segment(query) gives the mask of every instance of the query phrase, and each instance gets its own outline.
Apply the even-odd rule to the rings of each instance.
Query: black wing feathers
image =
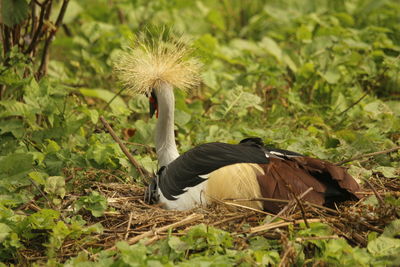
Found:
[[[249,138],[242,140],[240,144],[210,143],[200,145],[186,152],[160,171],[159,176],[159,186],[164,196],[170,200],[175,200],[177,196],[185,192],[186,188],[196,186],[208,178],[199,176],[208,174],[222,167],[238,163],[257,163],[264,169],[264,174],[257,177],[263,197],[281,199],[292,199],[292,194],[299,195],[312,186],[313,190],[302,199],[321,205],[329,205],[336,202],[358,198],[356,193],[359,189],[358,183],[349,175],[345,169],[325,161],[305,156],[291,151],[265,147],[261,139],[257,138]],[[265,201],[264,209],[277,212],[281,207],[277,204]]]
[[[173,196],[177,196],[185,192],[184,189],[188,187],[192,187],[204,181],[205,179],[198,176],[208,174],[222,167],[233,164],[240,163],[255,163],[264,164],[269,162],[262,147],[254,143],[228,144],[215,142],[217,143],[209,143],[200,145],[188,151],[169,164],[160,175],[160,187],[163,194],[167,199],[172,200],[177,199]]]

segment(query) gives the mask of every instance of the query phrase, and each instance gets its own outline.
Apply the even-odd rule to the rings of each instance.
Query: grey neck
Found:
[[[158,159],[159,167],[166,166],[179,156],[179,153],[176,146],[174,130],[174,119],[175,99],[173,90],[172,86],[167,83],[162,82],[160,86],[154,90],[157,98],[159,116],[157,121],[156,130],[155,142]]]

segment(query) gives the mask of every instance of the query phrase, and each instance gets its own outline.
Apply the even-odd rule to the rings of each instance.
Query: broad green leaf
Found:
[[[210,10],[206,18],[214,25],[220,30],[224,31],[226,27],[225,24],[225,22],[219,11],[212,9],[214,10]]]
[[[107,207],[107,199],[96,191],[92,191],[90,195],[81,197],[75,202],[75,207],[77,211],[78,211],[83,208],[91,212],[93,216],[98,217],[102,216],[104,213]]]
[[[33,214],[27,218],[29,222],[31,225],[32,229],[47,229],[51,230],[56,224],[56,220],[60,217],[60,213],[57,211],[50,209],[43,209]]]
[[[340,74],[338,70],[335,68],[329,68],[328,70],[323,76],[328,83],[333,84],[337,83],[340,78]]]
[[[168,240],[168,245],[174,250],[179,253],[187,250],[191,247],[187,243],[183,241],[179,238],[175,236],[171,236]]]
[[[2,22],[9,27],[13,27],[15,25],[20,23],[26,19],[28,15],[29,8],[28,3],[26,0],[2,0],[1,4],[1,8]]]
[[[65,184],[65,178],[61,176],[51,176],[46,179],[45,187],[44,191],[48,193],[53,194],[63,199],[66,193]]]
[[[31,172],[28,174],[30,178],[34,181],[39,185],[44,185],[46,183],[45,179],[48,175],[46,173],[38,172],[34,171],[36,172]]]
[[[0,224],[0,242],[3,243],[5,239],[9,236],[12,231],[12,230],[7,224],[1,223]]]
[[[369,242],[367,248],[369,252],[376,256],[389,256],[394,257],[399,255],[400,251],[400,240],[397,238],[393,238],[382,236],[376,239]]]
[[[22,174],[26,172],[27,171],[31,170],[33,161],[33,159],[32,155],[24,153],[14,153],[16,154],[11,154],[7,156],[1,157],[0,158],[0,177],[11,176],[18,174]]]
[[[378,172],[382,174],[385,178],[391,178],[400,177],[400,169],[392,167],[384,166],[380,166],[378,167],[373,169],[374,172]]]
[[[190,123],[191,118],[190,114],[189,114],[184,111],[176,109],[175,112],[175,123],[180,127],[184,127],[189,121]]]
[[[46,152],[48,153],[52,153],[60,151],[61,147],[54,141],[49,139],[45,140],[47,141]]]
[[[282,58],[282,50],[274,40],[268,37],[264,37],[261,41],[259,45],[263,48],[269,53],[273,56],[275,57],[278,62],[281,62]]]
[[[389,225],[385,227],[384,232],[382,235],[382,236],[389,237],[398,237],[400,234],[400,219],[395,219],[397,220],[392,221]]]
[[[78,90],[84,95],[84,96],[98,98],[103,100],[108,103],[113,112],[117,112],[119,114],[123,112],[128,108],[122,98],[114,93],[104,89],[88,89],[82,88]]]

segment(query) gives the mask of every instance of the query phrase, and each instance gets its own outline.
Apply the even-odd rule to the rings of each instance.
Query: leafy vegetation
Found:
[[[125,242],[118,243],[115,251],[92,247],[93,241],[103,229],[107,219],[106,214],[114,211],[105,198],[94,186],[95,182],[142,183],[138,174],[109,135],[103,131],[98,119],[101,114],[109,120],[130,149],[135,151],[135,158],[151,172],[156,168],[152,134],[156,119],[148,119],[147,99],[142,96],[130,96],[113,77],[112,64],[140,33],[154,26],[167,26],[191,38],[198,58],[203,62],[202,85],[188,93],[176,92],[176,131],[180,150],[184,151],[197,144],[213,141],[236,142],[248,136],[259,136],[272,145],[336,162],[362,154],[389,149],[400,145],[400,22],[398,18],[400,4],[394,0],[379,1],[367,0],[330,1],[294,0],[274,1],[179,1],[108,1],[102,0],[80,1],[50,1],[2,0],[1,5],[0,126],[0,260],[6,264],[31,263],[54,265],[145,265],[188,266],[263,265],[324,263],[330,265],[384,266],[400,263],[399,216],[399,194],[385,195],[385,205],[392,207],[397,215],[380,226],[381,232],[370,231],[366,247],[356,246],[343,236],[338,239],[308,239],[304,237],[330,236],[335,233],[327,224],[314,223],[309,227],[291,227],[277,239],[228,232],[201,224],[191,228],[184,236],[174,236],[171,232],[167,238],[148,246],[141,243],[130,246]],[[400,172],[400,152],[393,152],[355,161],[349,165],[351,173],[359,179],[378,179],[383,185],[388,181],[398,184]],[[67,244],[77,247],[82,253],[64,256],[62,248]],[[372,197],[365,201],[378,208],[379,202]],[[245,240],[245,246],[236,240]]]

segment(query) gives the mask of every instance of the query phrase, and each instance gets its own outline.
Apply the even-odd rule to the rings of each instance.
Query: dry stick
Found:
[[[243,215],[243,214],[238,215],[234,216],[218,221],[211,224],[212,226],[216,226],[223,223],[227,223],[226,222],[238,219],[245,218],[255,213],[251,213],[249,214],[248,214],[244,216]]]
[[[306,216],[304,208],[301,202],[294,192],[293,192],[291,187],[289,185],[289,187],[291,191],[293,196],[300,208],[300,209],[302,216],[303,219],[307,228],[311,228],[310,227],[306,218]]]
[[[42,54],[41,63],[39,67],[38,74],[38,78],[40,78],[44,75],[45,75],[47,71],[48,55],[48,50],[52,41],[53,41],[55,35],[58,30],[61,26],[69,1],[70,0],[63,0],[63,2],[58,16],[56,20],[55,27],[50,33],[48,37],[45,42]]]
[[[341,161],[335,164],[337,165],[341,165],[345,163],[346,163],[362,158],[375,156],[377,155],[386,154],[400,150],[400,146],[398,146],[393,148],[381,151],[375,152],[370,153],[366,154],[359,155],[346,160]]]
[[[204,218],[204,214],[192,214],[190,215],[184,219],[178,222],[172,223],[172,224],[161,227],[154,230],[150,230],[140,235],[131,238],[127,241],[129,245],[132,245],[145,238],[150,237],[151,237],[158,234],[159,233],[167,231],[170,229],[186,225],[196,221]],[[117,246],[113,246],[107,250],[115,250]]]
[[[211,198],[214,201],[218,203],[223,204],[229,206],[233,206],[242,208],[253,211],[267,215],[272,215],[274,214],[270,213],[257,209],[253,208],[238,204],[224,201],[222,201],[216,198],[209,196],[207,197]],[[284,220],[288,220],[289,219],[282,217],[278,217]]]
[[[249,216],[254,213],[248,213],[250,214],[243,215],[243,214],[231,217],[220,221],[215,223],[211,224],[211,226],[215,226],[220,224],[223,223],[233,220],[237,219],[241,219],[245,218]],[[166,237],[166,235],[164,236],[157,235],[152,238],[146,241],[145,244],[145,245],[149,245],[157,241]],[[191,228],[191,227],[184,229],[182,232],[183,235],[188,232]]]
[[[37,39],[43,34],[42,29],[45,19],[45,12],[47,8],[47,4],[49,3],[49,0],[45,0],[41,5],[39,5],[41,9],[40,11],[39,20],[38,19],[39,22],[35,32],[29,46],[25,52],[24,53],[28,55],[29,54],[33,51],[37,44]]]
[[[149,172],[144,168],[139,165],[139,164],[133,157],[129,152],[125,145],[124,145],[120,139],[115,133],[112,128],[108,123],[103,116],[100,116],[100,119],[104,126],[110,134],[112,137],[118,144],[123,152],[128,158],[129,160],[134,166],[138,171],[140,175],[144,178],[146,182],[148,182],[148,178],[151,177],[151,173]]]
[[[45,194],[36,183],[33,179],[29,178],[30,181],[39,192],[46,200],[48,203],[48,204],[53,210],[57,210],[57,209],[53,204],[47,197]],[[60,217],[61,217],[64,222],[65,220],[65,219],[64,215],[60,212]]]
[[[316,240],[333,239],[337,239],[341,238],[337,235],[332,235],[330,236],[319,236],[303,237],[298,237],[294,240],[297,242],[299,242],[311,240]]]
[[[264,225],[264,226],[268,224],[274,220],[286,211],[294,202],[292,199],[279,213],[275,215],[272,219],[268,220],[267,221]],[[301,199],[306,195],[314,189],[311,187],[310,187],[299,196],[299,199]]]
[[[286,226],[293,224],[299,224],[305,221],[302,219],[298,220],[296,220],[292,222],[283,222],[273,223],[265,225],[266,224],[259,226],[250,228],[250,233],[252,234],[263,231],[269,230]],[[309,219],[308,222],[311,223],[317,222],[321,222],[321,219]]]
[[[259,198],[237,199],[229,198],[231,199],[226,199],[224,200],[236,202],[253,201],[262,201],[271,202],[282,203],[286,204],[290,202],[290,200],[277,199],[271,198]],[[325,210],[335,214],[339,213],[336,210],[323,206],[313,203],[306,201],[304,201],[302,202],[313,207]],[[356,193],[364,194],[368,194],[371,192],[358,192]]]
[[[128,223],[126,230],[125,239],[126,241],[128,238],[129,234],[129,230],[131,226],[133,214],[133,212],[130,212]]]
[[[272,215],[274,214],[270,213],[254,208],[253,208],[246,206],[234,203],[228,202],[221,202],[223,203],[230,206],[233,206],[241,208],[246,209],[260,213],[267,215]],[[284,218],[282,219],[286,220],[288,219]]]
[[[339,116],[343,115],[345,113],[356,105],[368,95],[369,91],[368,91],[363,95],[358,99],[358,100],[353,103],[347,108],[338,115]]]
[[[279,263],[278,267],[286,266],[290,266],[287,264],[285,264],[286,259],[291,251],[291,250],[289,247],[285,252],[281,259],[280,263]]]
[[[372,185],[367,179],[363,178],[363,179],[372,190],[379,202],[382,207],[384,205],[384,201],[377,191],[376,190]]]

